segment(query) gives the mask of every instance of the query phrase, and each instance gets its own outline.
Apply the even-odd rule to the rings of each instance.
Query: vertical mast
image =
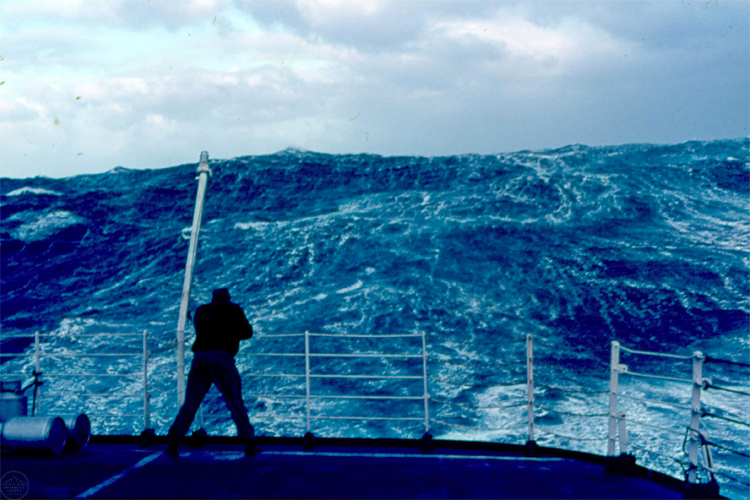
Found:
[[[177,331],[177,349],[176,353],[177,361],[177,402],[179,408],[184,403],[185,395],[185,364],[184,357],[185,335],[185,327],[187,318],[190,290],[197,251],[204,201],[208,178],[211,173],[208,162],[208,152],[202,151],[200,158],[200,163],[197,170],[199,182],[190,240],[188,256],[186,265],[183,289],[180,307]]]

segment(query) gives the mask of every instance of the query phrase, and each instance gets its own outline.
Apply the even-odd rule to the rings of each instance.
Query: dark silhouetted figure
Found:
[[[168,432],[168,446],[165,453],[169,456],[178,457],[180,442],[187,432],[202,401],[212,384],[216,384],[227,405],[237,429],[238,435],[246,445],[245,453],[248,457],[256,452],[254,430],[249,421],[241,393],[241,380],[233,359],[238,351],[240,341],[251,338],[253,331],[241,307],[231,301],[228,289],[221,288],[213,291],[211,303],[198,306],[194,316],[196,339],[192,348],[194,356],[187,382],[185,401]]]

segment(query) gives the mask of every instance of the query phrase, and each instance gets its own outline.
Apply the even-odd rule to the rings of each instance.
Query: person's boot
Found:
[[[245,446],[245,450],[244,455],[249,458],[254,456],[260,451],[254,438],[253,437]]]
[[[173,458],[179,458],[179,447],[180,446],[175,443],[169,443],[164,453],[167,456]]]
[[[250,435],[245,438],[245,457],[251,457],[255,455],[259,452],[253,426],[251,424],[250,429]]]

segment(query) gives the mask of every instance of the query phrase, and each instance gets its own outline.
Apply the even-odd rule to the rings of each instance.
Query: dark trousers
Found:
[[[203,351],[195,353],[188,378],[185,399],[184,403],[168,432],[168,439],[170,443],[178,445],[189,429],[197,411],[202,401],[212,384],[216,384],[226,403],[236,426],[239,437],[249,439],[254,437],[254,430],[248,419],[247,410],[242,400],[241,391],[241,380],[232,355],[223,351]]]

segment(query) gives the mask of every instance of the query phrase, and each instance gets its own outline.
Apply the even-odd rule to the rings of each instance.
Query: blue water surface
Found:
[[[303,435],[306,400],[294,396],[305,395],[304,378],[254,375],[304,373],[304,357],[253,356],[257,353],[304,353],[304,337],[270,337],[287,333],[370,334],[426,334],[431,431],[435,437],[524,443],[527,438],[525,336],[534,335],[538,409],[536,439],[542,444],[606,454],[608,387],[610,346],[613,339],[632,349],[690,356],[699,350],[719,360],[750,362],[750,219],[750,139],[664,145],[580,146],[505,154],[438,157],[331,155],[296,150],[212,162],[190,308],[210,299],[212,288],[227,286],[257,330],[237,358],[252,419],[261,435]],[[27,337],[35,332],[59,334],[46,340],[45,372],[115,373],[136,371],[140,358],[65,356],[72,353],[109,354],[141,351],[140,333],[148,331],[152,426],[163,434],[176,412],[174,341],[196,191],[195,164],[155,170],[126,170],[64,178],[3,179],[0,185],[2,328],[2,351],[30,355],[4,359],[2,373],[31,372],[33,347]],[[629,437],[640,462],[679,476],[684,437],[689,417],[690,385],[624,376],[623,392],[666,404],[622,400],[622,408],[633,421]],[[132,394],[128,397],[48,397],[46,411],[90,411],[96,433],[139,433],[143,426],[139,378],[50,378],[44,390]],[[314,420],[314,433],[324,436],[419,437],[425,431],[423,400],[354,400],[315,398],[313,415],[403,417],[416,420]],[[749,428],[726,419],[747,421],[750,399],[732,392],[707,390],[703,401],[709,411],[726,418],[703,418],[706,434],[718,445],[747,453],[750,443]],[[422,376],[421,358],[315,358],[311,369],[317,373],[370,373]],[[315,379],[312,390],[317,395],[365,394],[423,396],[422,379],[340,380]],[[312,337],[314,352],[423,354],[421,337],[386,339]],[[750,479],[748,459],[716,447],[714,457],[730,492],[740,498]],[[690,379],[692,362],[624,354],[631,370]],[[715,361],[704,368],[716,386],[748,392],[749,369]],[[235,430],[217,392],[207,395],[202,423],[211,433],[232,434]]]

